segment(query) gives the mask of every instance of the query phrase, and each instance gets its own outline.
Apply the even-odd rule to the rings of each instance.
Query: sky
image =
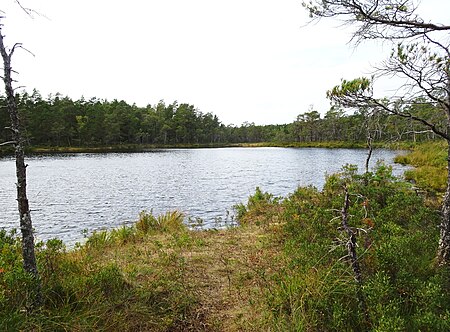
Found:
[[[308,25],[309,18],[300,0],[66,0],[20,0],[23,6],[34,9],[38,13],[29,18],[13,0],[1,0],[0,9],[4,12],[3,33],[8,46],[20,42],[27,51],[18,49],[13,57],[13,68],[17,71],[16,84],[28,91],[36,89],[44,96],[57,93],[76,99],[83,97],[125,101],[138,106],[155,105],[162,99],[168,104],[174,102],[191,104],[204,113],[210,112],[218,116],[222,123],[239,125],[246,121],[261,125],[291,123],[300,114],[313,108],[323,114],[331,108],[325,93],[344,78],[350,79],[370,75],[372,66],[387,58],[391,46],[375,42],[362,44],[356,48],[348,43],[351,37],[352,27],[344,28],[339,22],[327,20]],[[420,7],[425,17],[444,23],[450,10],[450,1],[423,0]],[[375,87],[381,91],[394,88],[388,79]]]

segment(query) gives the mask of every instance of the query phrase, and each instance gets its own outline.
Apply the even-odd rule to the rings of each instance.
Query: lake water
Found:
[[[344,163],[357,164],[362,171],[367,153],[364,149],[272,148],[222,148],[218,149],[184,149],[158,150],[142,153],[74,154],[30,157],[26,161],[28,165],[28,194],[34,227],[38,239],[44,240],[54,237],[61,238],[66,244],[71,245],[83,238],[83,230],[90,232],[101,229],[109,229],[136,221],[140,211],[145,210],[158,214],[177,209],[193,219],[202,218],[206,227],[217,227],[220,220],[231,219],[233,205],[247,201],[248,196],[254,193],[256,186],[277,196],[285,196],[295,190],[298,186],[313,185],[321,189],[324,183],[324,174],[338,171]],[[0,226],[7,229],[19,227],[15,183],[15,166],[12,158],[2,158],[0,162]],[[372,160],[382,159],[390,165],[398,151],[376,150]],[[404,167],[394,164],[394,172],[399,175],[403,173]]]

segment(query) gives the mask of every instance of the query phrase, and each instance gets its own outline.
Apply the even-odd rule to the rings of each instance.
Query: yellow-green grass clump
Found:
[[[421,144],[415,147],[414,150],[406,155],[396,156],[395,162],[414,166],[414,168],[405,172],[405,179],[415,182],[416,186],[428,190],[439,193],[441,193],[445,191],[447,184],[447,154],[448,148],[446,142],[442,141],[435,141]]]

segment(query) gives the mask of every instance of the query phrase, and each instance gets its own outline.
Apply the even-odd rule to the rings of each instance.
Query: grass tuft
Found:
[[[407,165],[411,165],[415,168],[405,172],[405,178],[410,181],[414,182],[416,186],[423,189],[430,190],[435,193],[442,193],[445,191],[447,184],[447,153],[448,147],[445,141],[436,141],[421,144],[415,147],[413,151],[406,155],[396,156],[395,162]]]

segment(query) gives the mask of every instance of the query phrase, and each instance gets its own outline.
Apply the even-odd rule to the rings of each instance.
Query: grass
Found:
[[[88,330],[111,331],[250,331],[264,329],[264,319],[261,315],[264,302],[263,294],[271,272],[275,270],[279,260],[278,243],[271,241],[271,229],[253,226],[225,230],[191,231],[184,227],[182,215],[176,211],[157,217],[143,212],[135,226],[125,226],[109,232],[98,232],[89,237],[86,243],[74,250],[67,252],[60,240],[52,240],[38,248],[38,257],[43,284],[45,303],[43,309],[31,314],[27,313],[26,291],[23,287],[24,277],[18,278],[20,267],[20,250],[19,243],[5,235],[5,242],[9,241],[2,251],[0,282],[3,290],[0,299],[0,331],[28,330],[47,331],[66,330],[73,331]]]
[[[161,296],[168,307],[158,313],[156,326],[140,326],[139,329],[162,330],[219,330],[224,331],[253,330],[253,326],[259,324],[257,307],[260,290],[256,285],[261,282],[256,271],[269,267],[254,265],[257,258],[275,254],[270,241],[264,241],[269,235],[259,228],[234,229],[217,231],[213,230],[200,232],[187,230],[182,223],[182,215],[176,211],[163,216],[155,217],[147,213],[141,213],[133,234],[125,230],[126,236],[120,236],[124,228],[108,233],[109,237],[96,235],[90,238],[81,250],[94,261],[113,262],[126,277],[126,283],[143,290],[155,289],[159,295],[151,300],[161,306]],[[115,325],[113,329],[135,330],[123,323]],[[268,259],[260,259],[263,263],[269,263]],[[249,305],[249,297],[253,302],[253,306]],[[137,320],[145,320],[145,316]],[[117,243],[121,244],[118,249]]]
[[[398,156],[395,158],[395,162],[414,166],[414,168],[405,172],[406,179],[415,183],[417,187],[436,193],[442,193],[445,191],[447,183],[447,152],[448,148],[445,141],[434,141],[421,144],[414,147],[413,151],[406,155]]]

